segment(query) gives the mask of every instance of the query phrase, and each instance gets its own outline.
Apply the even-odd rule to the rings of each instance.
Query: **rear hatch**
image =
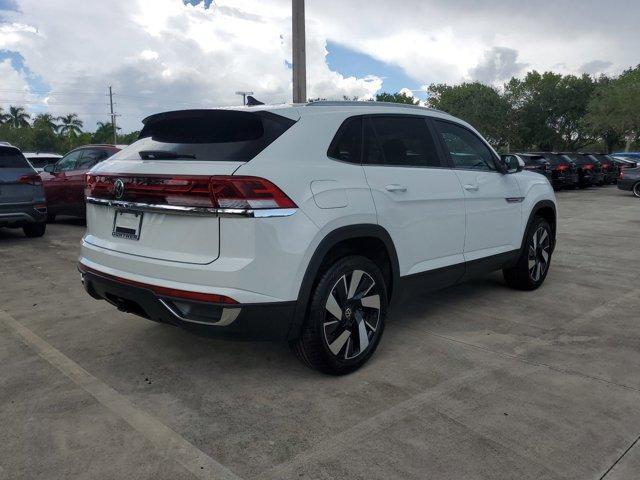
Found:
[[[37,192],[36,188],[41,188],[42,183],[37,174],[22,154],[17,148],[4,146],[0,146],[0,205],[29,203],[33,203]]]
[[[287,111],[280,115],[265,111],[207,110],[190,110],[160,114],[147,118],[139,140],[96,167],[89,174],[87,186],[87,243],[110,250],[143,257],[167,261],[196,264],[209,264],[219,257],[220,217],[214,212],[218,206],[214,193],[219,196],[221,191],[235,190],[235,185],[228,180],[240,166],[256,157],[295,123],[294,112]],[[237,206],[231,201],[223,206],[229,208]]]

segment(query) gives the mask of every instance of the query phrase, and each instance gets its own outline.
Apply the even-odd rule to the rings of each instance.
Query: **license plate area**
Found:
[[[129,210],[116,210],[115,213],[112,234],[115,237],[138,241],[139,240],[142,225],[143,213]]]

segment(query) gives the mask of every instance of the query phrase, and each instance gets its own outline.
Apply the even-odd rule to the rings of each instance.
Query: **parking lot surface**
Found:
[[[26,239],[20,231],[0,230],[0,479],[188,479],[192,478],[271,479],[307,478],[406,479],[638,479],[640,470],[640,201],[612,187],[557,193],[560,212],[558,245],[546,283],[535,293],[507,290],[499,274],[418,298],[391,311],[380,349],[363,369],[347,377],[327,377],[304,368],[283,345],[233,342],[197,337],[183,331],[115,311],[109,304],[91,299],[82,289],[76,265],[83,225],[70,219],[51,224],[44,239]]]

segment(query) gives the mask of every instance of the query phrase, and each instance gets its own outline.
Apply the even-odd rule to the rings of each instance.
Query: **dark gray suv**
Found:
[[[27,237],[41,237],[45,234],[47,210],[41,178],[18,149],[10,145],[0,144],[0,227],[22,228]]]

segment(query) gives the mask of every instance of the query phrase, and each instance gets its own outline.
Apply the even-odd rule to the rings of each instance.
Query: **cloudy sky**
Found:
[[[108,85],[113,85],[120,125],[127,131],[139,128],[142,117],[161,110],[238,104],[237,90],[251,90],[263,101],[277,103],[291,101],[291,71],[290,0],[0,0],[0,106],[23,104],[32,112],[79,113],[88,128],[108,119]],[[497,85],[513,76],[521,76],[530,68],[576,74],[617,73],[640,62],[639,2],[635,0],[526,0],[307,0],[308,97],[340,98],[344,95],[365,98],[381,91],[408,89],[424,100],[424,86],[433,83],[456,83],[471,79]]]

